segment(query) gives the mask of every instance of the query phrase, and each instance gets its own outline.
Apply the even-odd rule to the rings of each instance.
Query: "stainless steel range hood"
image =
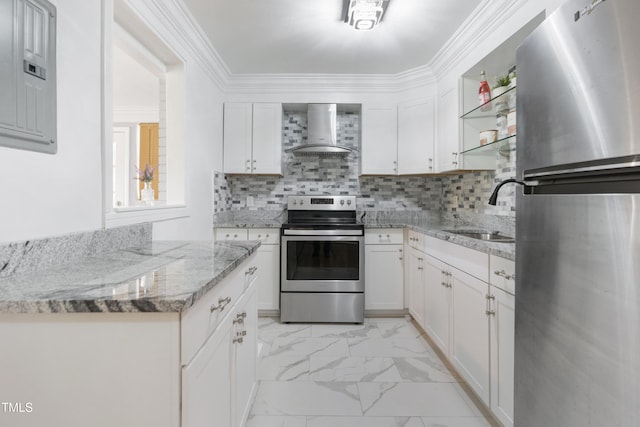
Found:
[[[297,156],[316,157],[346,157],[351,153],[352,149],[342,146],[337,145],[336,130],[337,125],[336,120],[337,108],[336,104],[308,104],[307,111],[307,122],[308,136],[307,143],[285,150]]]

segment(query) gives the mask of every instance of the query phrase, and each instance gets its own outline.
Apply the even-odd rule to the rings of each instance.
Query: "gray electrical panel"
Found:
[[[53,154],[57,153],[56,116],[56,8],[46,0],[0,0],[0,146],[10,147]]]

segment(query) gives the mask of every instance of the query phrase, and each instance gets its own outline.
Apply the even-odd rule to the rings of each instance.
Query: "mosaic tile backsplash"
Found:
[[[348,194],[358,196],[358,210],[430,210],[451,213],[475,213],[515,217],[515,186],[505,186],[501,191],[497,207],[486,204],[496,183],[515,175],[515,147],[504,150],[512,154],[507,157],[497,154],[497,170],[465,173],[457,175],[437,176],[359,176],[360,164],[360,117],[359,113],[339,112],[337,119],[337,132],[338,144],[355,149],[347,158],[296,158],[284,150],[306,142],[307,136],[307,124],[306,113],[285,112],[283,116],[283,176],[224,175],[220,172],[214,172],[214,213],[220,213],[235,210],[284,210],[288,195],[303,194]],[[247,196],[253,196],[253,204],[248,204]]]

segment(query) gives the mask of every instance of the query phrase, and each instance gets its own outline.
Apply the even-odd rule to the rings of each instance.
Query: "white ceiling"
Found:
[[[427,64],[479,4],[481,0],[391,0],[383,20],[378,27],[370,31],[356,31],[342,21],[343,0],[183,0],[232,74],[293,73],[350,74],[394,74]]]

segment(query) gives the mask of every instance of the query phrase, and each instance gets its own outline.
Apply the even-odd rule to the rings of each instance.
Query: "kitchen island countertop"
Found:
[[[228,241],[220,242],[153,242],[140,246],[89,257],[71,264],[65,264],[31,273],[17,274],[0,279],[0,313],[148,312],[181,312],[187,310],[201,297],[220,282],[256,250],[261,244],[257,241]]]

